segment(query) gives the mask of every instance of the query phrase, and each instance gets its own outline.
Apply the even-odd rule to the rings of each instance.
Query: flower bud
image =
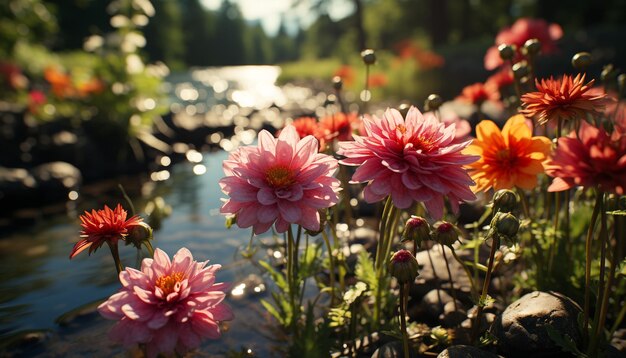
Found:
[[[590,65],[592,61],[591,54],[587,52],[580,52],[575,54],[572,58],[572,63],[573,67],[579,70],[584,70]]]
[[[408,283],[414,281],[418,274],[418,263],[414,256],[412,255],[410,251],[402,249],[393,254],[388,264],[388,268],[391,275],[397,279],[400,284]]]
[[[445,221],[441,221],[435,224],[435,229],[433,233],[433,238],[437,243],[442,244],[447,246],[451,246],[455,242],[458,240],[458,233],[456,227],[452,224]]]
[[[498,46],[498,49],[501,59],[506,61],[507,60],[511,60],[514,58],[515,54],[515,45],[502,44]]]
[[[507,189],[503,189],[496,192],[493,197],[493,212],[507,212],[509,213],[515,210],[517,206],[517,199],[518,201],[517,195],[512,191]]]
[[[416,216],[411,216],[406,222],[402,236],[402,241],[412,241],[416,243],[416,247],[419,247],[422,241],[428,240],[430,237],[430,225],[424,218]]]
[[[613,65],[614,64],[608,64],[604,66],[602,71],[601,72],[601,80],[604,82],[608,82],[614,79],[617,75],[617,71]]]
[[[514,64],[512,68],[515,79],[520,79],[528,75],[529,73],[528,65],[527,65],[526,61],[521,61],[515,64]]]
[[[361,56],[363,60],[366,65],[371,65],[375,63],[376,62],[376,58],[375,51],[372,49],[366,49],[361,52]]]
[[[333,88],[338,91],[342,89],[343,83],[342,78],[339,76],[334,76],[332,80],[333,84]]]
[[[430,94],[425,102],[425,109],[428,111],[434,111],[438,109],[443,103],[443,101],[441,97],[437,94]]]
[[[617,78],[618,86],[618,90],[621,98],[622,97],[623,98],[626,93],[626,74],[620,74]]]
[[[541,43],[538,39],[534,38],[526,41],[523,48],[523,53],[528,56],[531,57],[536,55],[540,52],[541,48]]]
[[[150,241],[153,237],[153,231],[151,227],[147,223],[143,222],[139,222],[128,229],[125,239],[127,245],[133,244],[135,247],[140,248],[142,243],[145,241]]]
[[[400,103],[397,109],[401,114],[404,118],[407,115],[409,110],[412,106],[410,102],[403,102],[401,103]]]
[[[491,224],[492,229],[498,234],[508,240],[512,241],[516,235],[519,229],[520,223],[518,219],[510,213],[497,212],[493,218]]]

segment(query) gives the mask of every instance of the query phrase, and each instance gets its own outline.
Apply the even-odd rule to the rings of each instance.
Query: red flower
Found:
[[[338,76],[342,79],[343,83],[347,86],[350,86],[354,81],[356,75],[354,70],[351,66],[347,65],[342,65],[339,69],[335,71],[334,76]]]
[[[490,91],[499,91],[503,88],[511,85],[514,83],[514,79],[513,74],[511,70],[507,68],[503,68],[503,69],[495,73],[489,77],[485,83],[485,87],[488,87]]]
[[[386,85],[388,81],[387,77],[383,74],[381,73],[377,73],[375,74],[371,74],[368,79],[368,86],[371,88],[375,88],[382,87]]]
[[[594,79],[585,85],[585,75],[578,75],[574,78],[567,75],[558,80],[552,78],[536,81],[537,92],[533,92],[524,94],[521,99],[525,109],[521,111],[529,118],[536,117],[540,125],[545,123],[553,119],[573,119],[577,118],[584,119],[586,113],[600,113],[604,110],[606,99],[606,94],[588,92],[592,87]]]
[[[413,59],[420,68],[425,70],[433,68],[441,67],[445,61],[443,57],[433,52],[423,48],[418,44],[410,40],[402,40],[394,46],[398,53],[398,57],[403,60]]]
[[[85,249],[89,248],[89,254],[95,251],[107,242],[114,244],[120,239],[125,239],[129,229],[144,220],[138,216],[133,216],[127,220],[127,213],[119,203],[114,211],[105,205],[103,210],[94,210],[90,213],[86,211],[80,218],[83,229],[80,235],[82,239],[76,243],[70,255],[70,260]]]
[[[555,41],[559,39],[563,36],[563,32],[560,26],[554,23],[550,24],[542,19],[520,18],[510,28],[506,28],[500,31],[495,40],[495,45],[488,49],[484,59],[484,65],[487,70],[492,70],[502,65],[503,62],[499,55],[498,46],[504,44],[515,45],[517,50],[515,58],[512,60],[515,62],[519,61],[522,57],[520,50],[528,39],[538,39],[541,43],[541,51],[544,53],[550,53],[556,51],[556,46]]]
[[[322,118],[319,123],[319,127],[315,136],[320,142],[320,148],[325,148],[326,144],[336,139],[340,141],[348,141],[353,139],[352,134],[353,130],[358,124],[358,118],[356,113],[351,113],[347,114],[343,113],[336,113],[336,114]]]
[[[37,90],[33,90],[29,92],[28,97],[28,108],[30,113],[37,113],[39,109],[42,105],[46,103],[47,99],[44,93],[40,91]]]
[[[486,86],[482,83],[474,83],[463,88],[462,92],[457,98],[457,99],[477,105],[479,105],[486,100],[499,100],[499,93],[498,91]]]
[[[578,135],[573,131],[566,137],[559,138],[558,145],[546,167],[546,173],[555,178],[548,189],[550,192],[567,190],[575,186],[598,187],[603,191],[622,195],[626,194],[626,137],[615,133],[612,137],[602,128],[597,128],[582,120]]]

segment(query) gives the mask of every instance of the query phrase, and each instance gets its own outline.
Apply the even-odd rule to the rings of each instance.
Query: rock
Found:
[[[419,275],[416,280],[416,285],[425,284],[432,288],[436,287],[437,280],[444,288],[450,288],[448,272],[446,266],[441,245],[434,245],[431,249],[418,252],[416,258],[420,267]],[[450,249],[445,246],[445,253],[450,266],[450,270],[454,283],[454,289],[465,293],[469,293],[471,289],[470,282],[464,269],[454,258]],[[411,291],[410,295],[419,295],[419,287]],[[434,265],[431,265],[431,258]]]
[[[621,328],[616,330],[613,336],[611,341],[611,345],[620,352],[625,353],[626,353],[626,328]]]
[[[457,303],[456,308],[459,310],[455,310],[455,306],[454,301],[449,302],[445,304],[443,310],[443,314],[441,314],[439,318],[444,322],[445,326],[452,327],[457,325],[467,318],[467,313],[464,308],[461,302],[460,303],[457,299]]]
[[[422,299],[422,308],[423,312],[432,318],[437,319],[444,311],[444,306],[448,303],[453,303],[453,298],[446,291],[434,289],[427,293]]]
[[[380,347],[373,353],[372,358],[399,358],[404,357],[403,346],[403,341],[394,341],[383,345]],[[418,357],[417,352],[409,346],[410,352],[410,357]]]
[[[581,338],[577,325],[577,317],[581,310],[576,303],[560,293],[535,291],[524,296],[507,307],[502,314],[498,316],[492,327],[492,332],[498,341],[500,351],[510,357],[553,357],[562,354],[561,348],[556,345],[548,335],[545,327],[549,325],[562,334],[570,336],[575,342],[579,342]]]
[[[39,187],[43,190],[56,190],[65,191],[69,189],[75,188],[80,185],[82,179],[80,170],[68,163],[64,162],[52,162],[48,163],[42,164],[32,169],[34,178],[38,181]]]
[[[458,345],[449,347],[440,353],[436,358],[498,358],[499,356],[490,352],[482,350],[478,348],[472,346],[464,345]]]
[[[496,315],[492,313],[483,312],[481,320],[480,325],[479,331],[482,332],[487,330],[496,319]],[[466,319],[461,323],[461,327],[467,329],[471,329],[475,319],[475,315],[470,312],[467,319]]]

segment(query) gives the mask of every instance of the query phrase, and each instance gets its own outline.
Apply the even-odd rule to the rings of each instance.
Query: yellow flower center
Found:
[[[398,130],[403,134],[407,133],[406,132],[406,128],[403,124],[399,124],[396,128]]]
[[[278,165],[267,170],[265,177],[267,184],[273,188],[284,188],[290,186],[296,182],[293,172],[286,166]]]
[[[173,292],[176,284],[180,282],[184,279],[184,275],[180,272],[176,272],[169,275],[159,277],[156,281],[155,286],[160,288],[162,291],[164,296],[166,296]]]

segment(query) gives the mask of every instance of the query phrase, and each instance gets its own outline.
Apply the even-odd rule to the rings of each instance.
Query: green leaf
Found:
[[[545,325],[546,332],[551,340],[565,352],[571,353],[578,358],[587,358],[587,355],[579,351],[574,340],[570,336],[566,334],[562,334],[550,325]]]
[[[374,266],[369,254],[365,249],[359,252],[357,259],[357,262],[355,270],[355,275],[358,280],[364,282],[368,287],[370,291],[375,291],[377,287],[378,283]]]
[[[615,210],[613,211],[608,211],[605,213],[609,215],[622,216],[626,216],[626,210]]]
[[[272,267],[268,262],[264,261],[260,260],[262,261],[259,261],[259,265],[263,267],[270,275],[270,276],[277,286],[284,292],[288,292],[288,285],[282,273],[279,272]]]
[[[266,311],[270,313],[281,325],[285,325],[287,323],[283,320],[285,319],[282,314],[279,313],[277,309],[264,299],[261,299],[260,302],[262,304]]]

